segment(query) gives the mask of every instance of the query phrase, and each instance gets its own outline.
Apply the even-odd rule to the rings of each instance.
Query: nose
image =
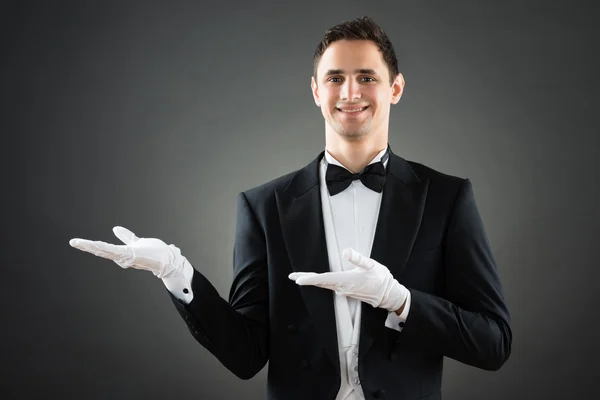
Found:
[[[360,98],[360,85],[352,79],[347,79],[342,85],[340,95],[341,100],[350,101]]]

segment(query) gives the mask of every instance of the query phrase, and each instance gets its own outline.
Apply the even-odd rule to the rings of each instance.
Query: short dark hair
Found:
[[[392,44],[385,32],[372,18],[365,16],[343,22],[327,30],[326,31],[322,41],[318,45],[314,54],[313,70],[313,74],[316,79],[317,73],[317,67],[322,56],[326,49],[334,42],[340,40],[371,40],[377,45],[389,70],[390,76],[390,85],[399,73],[397,58]]]

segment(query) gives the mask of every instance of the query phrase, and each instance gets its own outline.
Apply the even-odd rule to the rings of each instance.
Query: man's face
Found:
[[[317,68],[317,76],[312,78],[311,83],[315,103],[320,107],[326,123],[326,128],[346,140],[360,140],[367,136],[383,132],[387,133],[389,122],[390,105],[398,102],[401,96],[404,85],[403,77],[399,73],[391,85],[389,71],[377,46],[374,42],[366,40],[340,40],[331,44],[322,55]]]

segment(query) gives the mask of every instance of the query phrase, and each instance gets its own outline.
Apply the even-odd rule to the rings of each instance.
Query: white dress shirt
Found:
[[[320,162],[319,176],[324,224],[330,267],[330,271],[343,271],[355,268],[352,264],[342,258],[342,251],[347,247],[351,247],[366,256],[370,256],[383,192],[378,193],[364,186],[360,180],[354,180],[349,187],[334,196],[330,196],[325,183],[326,162],[346,168],[325,150],[325,158]],[[361,309],[359,300],[340,295],[334,295],[334,303],[340,361],[341,384],[336,400],[356,400],[364,398],[358,374],[358,346],[360,334]],[[182,277],[162,279],[166,287],[176,298],[187,304],[192,301],[191,282],[193,275],[193,268],[187,264]],[[399,316],[394,312],[390,312],[385,322],[385,327],[401,331],[400,323],[407,320],[411,299],[410,291],[403,312]],[[384,149],[374,157],[370,164],[380,161],[386,150]],[[389,159],[384,162],[386,167]]]
[[[324,224],[331,271],[342,271],[354,269],[354,265],[342,258],[342,251],[349,246],[365,256],[370,256],[383,192],[379,193],[364,186],[360,180],[353,180],[349,187],[334,196],[330,196],[325,183],[326,162],[348,169],[326,151],[325,156],[321,162],[320,175],[320,185]],[[360,333],[361,309],[359,300],[341,295],[335,295],[334,300],[340,360],[341,385],[336,400],[347,400],[364,399],[358,372],[358,348]],[[385,324],[389,328],[401,331],[399,323],[406,320],[410,306],[410,292],[405,307],[400,317],[394,312],[389,312]],[[384,149],[374,157],[370,164],[380,161],[386,150]],[[383,164],[387,167],[388,158]]]

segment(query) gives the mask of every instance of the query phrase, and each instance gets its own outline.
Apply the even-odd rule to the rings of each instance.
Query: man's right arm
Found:
[[[190,265],[185,267],[183,277],[171,280],[163,280],[179,313],[184,319],[194,338],[208,350],[227,368],[242,379],[249,379],[261,370],[268,360],[268,280],[265,236],[245,195],[240,193],[237,200],[237,215],[235,241],[233,254],[234,274],[228,302],[222,298],[212,284],[199,272]]]
[[[156,238],[139,237],[127,228],[115,225],[112,232],[125,244],[121,245],[78,238],[71,239],[69,243],[72,247],[115,262],[121,267],[148,271],[162,279],[176,307],[186,322],[194,337],[222,362],[224,366],[243,379],[249,379],[262,369],[268,360],[268,299],[269,293],[265,235],[245,195],[241,193],[238,197],[237,223],[234,250],[234,278],[231,289],[229,302],[221,298],[214,286],[191,265],[178,247]]]

